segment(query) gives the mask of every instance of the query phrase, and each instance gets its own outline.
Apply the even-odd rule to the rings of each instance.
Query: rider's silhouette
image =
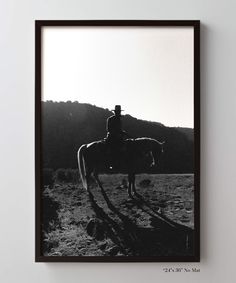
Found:
[[[121,112],[121,107],[120,105],[116,105],[114,110],[112,110],[115,114],[111,116],[107,119],[106,127],[107,133],[107,138],[106,138],[108,145],[111,150],[111,159],[112,167],[117,167],[120,160],[120,158],[119,160],[122,144],[122,143],[127,135],[127,133],[122,129]]]

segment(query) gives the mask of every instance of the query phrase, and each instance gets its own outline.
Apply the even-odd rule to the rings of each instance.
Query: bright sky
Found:
[[[141,27],[44,27],[43,32],[42,96],[43,100],[64,101],[69,100],[92,104],[103,108],[114,109],[115,104],[120,104],[124,110],[123,114],[128,114],[141,119],[160,122],[167,126],[193,127],[193,28],[189,27]]]

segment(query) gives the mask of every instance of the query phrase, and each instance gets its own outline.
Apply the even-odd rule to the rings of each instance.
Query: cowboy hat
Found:
[[[118,112],[125,111],[123,110],[122,110],[120,105],[115,105],[115,109],[114,109],[110,111]]]

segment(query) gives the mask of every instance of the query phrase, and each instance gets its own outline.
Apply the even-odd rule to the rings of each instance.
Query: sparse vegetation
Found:
[[[56,183],[69,183],[78,184],[79,180],[79,173],[77,169],[67,169],[59,168],[61,169],[57,169],[54,174],[54,179]]]
[[[125,255],[160,255],[164,254],[175,255],[191,254],[192,250],[186,247],[184,232],[180,234],[175,234],[170,246],[166,241],[172,237],[171,230],[165,237],[160,231],[168,231],[157,216],[159,214],[165,216],[171,221],[185,226],[189,234],[188,243],[192,240],[191,232],[194,227],[194,198],[193,175],[149,175],[145,174],[137,175],[136,181],[138,193],[143,196],[145,203],[138,200],[134,201],[129,199],[127,195],[127,178],[123,175],[100,175],[101,180],[110,203],[106,201],[97,185],[93,184],[91,190],[93,198],[89,196],[79,183],[73,183],[73,169],[70,174],[66,174],[71,170],[57,171],[54,185],[50,188],[44,186],[43,197],[43,203],[52,210],[43,210],[44,218],[44,239],[43,243],[45,255],[59,256],[110,255],[120,256]],[[139,185],[145,183],[145,186]]]

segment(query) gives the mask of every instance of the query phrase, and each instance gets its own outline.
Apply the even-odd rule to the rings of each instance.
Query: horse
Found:
[[[151,167],[156,167],[160,158],[160,156],[163,151],[163,146],[165,142],[160,142],[155,139],[151,138],[147,138],[143,137],[143,138],[130,139],[126,139],[123,143],[121,150],[121,165],[117,173],[121,172],[127,174],[128,174],[128,194],[131,199],[133,195],[138,195],[136,191],[135,184],[135,176],[142,167],[142,163],[145,157],[149,156],[152,161],[149,165]],[[96,181],[102,190],[103,189],[101,183],[99,179],[98,174],[103,172],[109,170],[108,151],[108,146],[104,140],[100,140],[88,144],[84,144],[79,148],[77,156],[78,156],[78,163],[79,171],[82,183],[84,188],[89,192],[89,184],[92,175]]]

